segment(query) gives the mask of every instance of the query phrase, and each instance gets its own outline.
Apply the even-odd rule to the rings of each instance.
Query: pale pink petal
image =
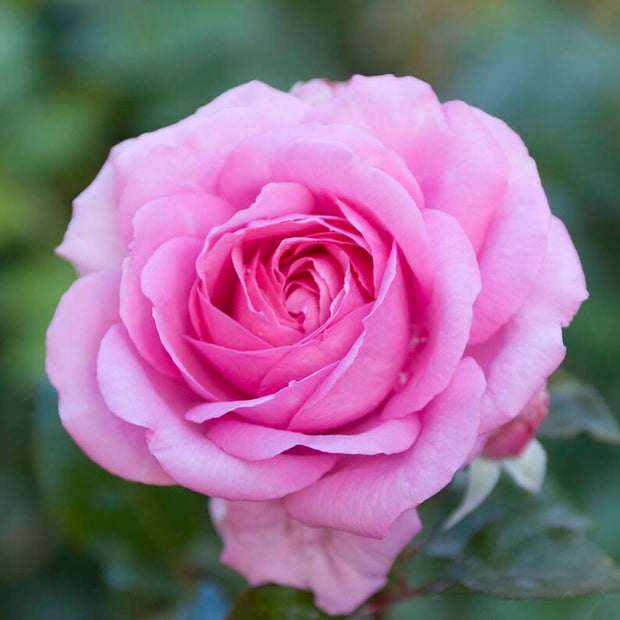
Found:
[[[196,192],[215,193],[216,183],[222,166],[232,147],[248,137],[285,126],[289,123],[284,117],[245,107],[222,109],[212,114],[195,114],[175,124],[127,141],[113,149],[109,160],[114,167],[117,183],[117,192],[121,230],[126,242],[132,238],[132,219],[140,207],[151,200],[180,193]]]
[[[314,141],[341,147],[354,152],[362,164],[380,170],[400,185],[420,208],[423,206],[424,198],[417,180],[399,156],[369,134],[344,124],[321,125],[317,123],[310,123],[299,126],[283,127],[276,130],[251,137],[237,145],[231,152],[221,172],[217,193],[241,209],[251,204],[264,185],[273,180],[270,165],[271,160],[278,157],[278,153],[289,145],[301,141]],[[317,196],[323,195],[319,189]]]
[[[474,252],[465,234],[453,217],[438,211],[424,210],[424,216],[433,251],[435,279],[432,298],[428,306],[416,309],[417,314],[412,320],[414,324],[420,325],[424,329],[414,329],[410,346],[412,359],[402,378],[402,388],[389,399],[382,414],[386,418],[402,417],[425,406],[435,396],[447,387],[463,355],[469,336],[473,310],[473,304],[480,289],[480,277]]]
[[[120,270],[97,272],[77,280],[61,299],[47,334],[46,370],[51,382],[59,393],[59,412],[63,425],[76,442],[91,459],[115,475],[131,480],[152,484],[171,484],[171,480],[148,451],[143,429],[128,423],[111,413],[100,394],[96,374],[97,353],[102,339],[109,327],[118,321],[118,292]]]
[[[231,455],[248,460],[259,460],[272,458],[296,446],[304,446],[324,453],[368,455],[400,453],[412,446],[420,431],[420,418],[416,414],[396,420],[382,421],[377,417],[373,426],[360,432],[351,431],[347,433],[336,431],[330,434],[311,435],[267,427],[249,423],[243,420],[229,416],[212,421],[207,427],[206,436],[218,446]]]
[[[221,199],[207,194],[196,193],[194,194],[180,194],[151,201],[139,209],[133,221],[134,235],[131,251],[123,266],[120,297],[120,311],[121,317],[140,353],[161,372],[173,376],[178,376],[178,370],[161,344],[152,316],[152,304],[140,289],[140,277],[142,269],[155,250],[166,241],[179,236],[194,236],[202,241],[213,228],[227,220],[235,213],[230,205]]]
[[[510,322],[485,343],[467,349],[466,354],[475,358],[484,370],[488,386],[482,402],[481,432],[487,433],[514,418],[525,406],[542,384],[560,364],[565,354],[561,329],[569,323],[581,304],[587,297],[584,275],[576,251],[564,226],[557,218],[552,217],[545,259],[527,301]]]
[[[320,78],[316,78],[305,82],[301,81],[295,83],[289,92],[293,95],[312,105],[317,105],[325,102],[335,95],[338,91],[346,86],[346,82],[335,82]]]
[[[389,149],[400,155],[418,181],[425,197],[434,189],[449,151],[450,143],[450,130],[440,104],[431,87],[424,82],[412,77],[397,78],[391,75],[367,77],[356,75],[328,101],[311,109],[305,118],[306,122],[317,121],[328,124],[337,123],[353,126],[376,138]]]
[[[202,425],[189,422],[184,417],[186,409],[195,399],[183,384],[160,375],[148,364],[141,359],[123,327],[119,326],[108,332],[102,344],[99,360],[98,380],[107,402],[117,415],[145,427],[149,449],[164,469],[177,483],[200,493],[229,499],[258,500],[277,498],[311,484],[333,466],[336,457],[327,454],[283,455],[261,462],[249,462],[232,457],[221,450],[206,438]]]
[[[252,585],[275,583],[314,591],[316,605],[330,614],[347,614],[351,612],[385,584],[387,575],[396,557],[421,529],[421,524],[415,510],[408,511],[396,520],[381,540],[363,537],[333,529],[309,527],[289,517],[281,501],[261,502],[228,502],[212,498],[210,508],[214,524],[225,542],[221,560],[245,576]]]
[[[118,217],[116,201],[114,172],[110,163],[106,163],[90,186],[74,200],[72,218],[61,245],[55,251],[72,264],[80,276],[96,271],[119,268],[128,251],[126,241],[122,237]]]
[[[510,166],[509,182],[502,204],[489,225],[484,245],[479,255],[479,262],[482,279],[482,290],[475,304],[470,344],[481,343],[509,320],[523,304],[536,278],[544,257],[551,215],[534,160],[529,155],[523,142],[505,123],[478,110],[473,109],[503,149]]]
[[[427,207],[440,210],[450,214],[456,218],[468,237],[476,253],[480,252],[485,243],[485,239],[490,223],[505,197],[509,176],[509,163],[501,147],[471,107],[460,101],[450,101],[442,106],[450,132],[450,146],[442,163],[442,170],[432,187],[425,195]]]
[[[214,113],[224,109],[235,107],[247,107],[271,114],[276,117],[280,117],[291,123],[297,123],[309,109],[309,105],[293,95],[274,88],[258,80],[254,80],[230,89],[199,109],[197,114],[201,115]]]
[[[417,506],[446,486],[458,470],[464,466],[477,438],[480,400],[485,386],[484,376],[477,364],[469,357],[461,361],[449,387],[433,400],[420,414],[422,430],[412,447],[404,453],[388,456],[349,457],[336,469],[311,486],[286,498],[286,507],[291,516],[311,526],[333,527],[361,535],[380,538],[386,534],[393,523],[403,512]]]

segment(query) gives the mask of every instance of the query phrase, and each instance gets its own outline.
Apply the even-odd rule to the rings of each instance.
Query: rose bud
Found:
[[[528,444],[535,436],[540,425],[548,412],[549,402],[549,396],[546,385],[539,389],[527,404],[513,420],[494,431],[487,440],[482,453],[484,457],[492,459],[503,459],[519,456],[525,449]]]

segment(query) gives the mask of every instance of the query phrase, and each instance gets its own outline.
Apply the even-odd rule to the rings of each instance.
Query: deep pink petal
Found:
[[[404,453],[388,456],[350,457],[336,469],[311,486],[286,498],[286,507],[291,516],[309,525],[320,527],[333,527],[364,536],[381,537],[385,535],[395,520],[405,511],[415,507],[445,487],[457,471],[464,466],[477,438],[480,400],[485,384],[483,373],[473,359],[467,358],[461,361],[449,387],[432,401],[421,413],[422,430],[414,445]]]
[[[283,455],[261,462],[247,462],[228,455],[206,438],[202,425],[188,422],[183,415],[195,398],[183,385],[174,380],[162,376],[140,358],[125,329],[119,326],[107,333],[100,355],[99,381],[108,403],[120,417],[132,420],[146,428],[149,449],[164,469],[177,483],[200,493],[235,500],[260,500],[276,498],[311,484],[333,466],[335,459],[332,455],[313,454],[307,455]]]
[[[140,277],[142,269],[155,250],[165,242],[179,236],[193,236],[202,241],[213,228],[229,219],[234,212],[231,206],[219,198],[206,194],[196,193],[194,194],[180,194],[151,201],[139,209],[133,221],[134,237],[130,254],[123,266],[123,275],[121,280],[120,307],[121,317],[140,353],[161,372],[173,376],[178,376],[178,370],[161,344],[152,316],[152,304],[140,289]]]
[[[308,400],[291,421],[289,430],[305,432],[320,432],[343,425],[373,410],[385,397],[395,384],[408,352],[409,313],[406,287],[397,257],[396,248],[392,249],[385,273],[385,277],[372,310],[363,320],[365,329],[342,360],[321,386]]]
[[[329,364],[339,361],[351,346],[362,330],[362,319],[369,310],[364,308],[348,315],[325,330],[320,338],[293,345],[267,348],[259,350],[242,351],[205,342],[191,341],[195,347],[211,365],[230,381],[247,393],[261,395],[274,393],[283,388],[291,381],[298,381]]]
[[[466,353],[476,359],[485,372],[488,386],[482,401],[481,431],[486,433],[513,419],[523,408],[542,384],[560,364],[565,354],[561,331],[570,321],[587,295],[584,276],[576,251],[564,226],[557,218],[552,217],[545,259],[535,284],[525,304],[504,328],[483,344],[467,348]]]
[[[206,435],[211,441],[231,455],[248,460],[260,460],[272,458],[296,446],[304,446],[324,453],[365,455],[384,454],[396,454],[410,448],[420,432],[420,422],[417,414],[397,420],[382,421],[376,418],[375,425],[358,433],[351,431],[347,434],[338,431],[323,435],[311,435],[252,424],[237,418],[227,417],[214,420],[208,427]]]
[[[370,304],[366,304],[329,325],[326,329],[319,331],[316,336],[289,348],[287,354],[276,362],[265,374],[260,382],[259,389],[261,393],[268,393],[282,388],[292,380],[299,380],[326,366],[340,361],[344,355],[348,352],[362,332],[364,319],[371,311]]]
[[[46,370],[51,382],[59,393],[59,412],[63,425],[76,442],[91,459],[115,475],[131,480],[152,484],[168,484],[173,483],[148,451],[143,429],[123,421],[110,412],[101,395],[97,383],[97,353],[102,339],[109,327],[118,321],[118,291],[120,270],[97,272],[77,280],[61,299],[47,334]]]
[[[405,372],[407,376],[402,378],[403,388],[393,395],[386,405],[383,414],[385,418],[401,417],[422,408],[437,394],[447,387],[462,357],[469,338],[474,302],[480,290],[480,276],[475,255],[468,239],[454,218],[438,211],[425,210],[424,215],[433,252],[435,280],[431,302],[413,321],[422,325],[425,342],[418,342],[419,334],[414,330],[410,347],[413,355],[411,363]]]
[[[414,276],[422,294],[428,294],[432,280],[432,261],[429,242],[420,210],[415,202],[399,183],[379,169],[364,164],[357,154],[344,145],[308,139],[296,142],[280,150],[271,162],[271,170],[275,181],[295,181],[303,184],[315,193],[325,192],[337,196],[358,212],[375,227],[390,235],[398,245]]]
[[[289,517],[281,502],[229,502],[212,498],[210,508],[214,524],[225,542],[221,560],[244,575],[252,585],[275,583],[314,591],[316,606],[331,614],[348,614],[386,583],[386,577],[397,555],[421,529],[421,523],[415,511],[406,512],[396,521],[383,539],[377,540],[331,529],[309,527]]]
[[[200,287],[194,287],[192,294],[197,297],[197,307],[196,312],[200,313],[203,326],[203,338],[207,339],[219,346],[241,350],[259,350],[267,347],[268,343],[250,332],[226,313],[213,305],[207,293]]]
[[[161,342],[186,381],[199,395],[208,400],[232,399],[238,396],[239,392],[214,370],[205,364],[186,337],[192,335],[192,327],[189,315],[188,305],[191,291],[196,279],[195,261],[203,245],[201,241],[192,237],[177,237],[162,244],[147,261],[141,273],[141,287],[143,292],[153,305],[153,317]]]
[[[243,418],[256,423],[277,428],[286,428],[293,416],[306,401],[316,392],[318,388],[330,374],[337,364],[333,363],[298,381],[292,381],[285,387],[275,393],[251,399],[205,403],[197,406],[186,415],[187,419],[196,422],[201,422],[221,417],[227,413],[233,411]]]

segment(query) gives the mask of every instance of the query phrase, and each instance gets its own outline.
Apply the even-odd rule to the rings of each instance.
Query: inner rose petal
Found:
[[[332,318],[341,317],[372,300],[374,296],[374,285],[372,281],[373,261],[366,248],[367,242],[345,218],[294,214],[286,218],[255,221],[245,228],[223,234],[214,242],[209,241],[197,264],[202,287],[198,283],[192,307],[192,320],[196,327],[196,336],[206,340],[210,330],[204,316],[200,316],[200,307],[206,298],[217,308],[260,339],[274,346],[290,345],[314,333]]]

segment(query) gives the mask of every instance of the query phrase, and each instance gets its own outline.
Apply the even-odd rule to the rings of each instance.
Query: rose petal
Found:
[[[307,455],[280,455],[272,459],[260,462],[248,462],[234,458],[221,450],[205,437],[202,426],[186,421],[184,415],[186,407],[192,404],[192,396],[183,384],[160,375],[151,367],[140,359],[125,329],[120,326],[109,331],[102,344],[99,360],[99,381],[107,402],[117,415],[127,419],[131,419],[147,428],[147,437],[149,449],[165,470],[177,483],[200,493],[236,500],[260,500],[276,498],[311,484],[333,466],[335,459],[332,455],[315,454]]]
[[[84,277],[76,281],[61,299],[47,334],[46,370],[51,382],[59,393],[59,412],[63,425],[76,442],[91,459],[115,475],[131,480],[152,484],[168,484],[173,483],[147,449],[144,430],[120,419],[110,412],[102,398],[96,381],[96,358],[101,339],[110,326],[118,321],[118,289],[120,272],[116,270],[98,272]]]
[[[371,411],[382,401],[392,388],[406,358],[408,347],[409,312],[407,293],[394,246],[385,271],[385,277],[372,310],[363,320],[365,329],[346,355],[325,381],[294,416],[289,425],[289,431],[318,432],[337,427],[352,421]]]
[[[504,199],[489,226],[484,245],[479,255],[479,263],[482,280],[482,290],[475,304],[470,341],[472,345],[483,342],[509,320],[524,303],[540,269],[544,257],[551,215],[534,160],[529,155],[523,142],[505,123],[478,110],[473,109],[503,149],[510,166],[510,176]]]
[[[339,361],[351,346],[362,330],[362,319],[370,311],[367,306],[350,314],[322,332],[320,339],[313,339],[294,345],[249,351],[241,351],[204,342],[191,341],[194,346],[209,363],[231,382],[248,394],[264,395],[273,393],[283,388],[291,381],[298,381],[331,363]]]
[[[413,358],[406,372],[409,378],[400,390],[392,396],[384,408],[383,415],[386,419],[404,416],[423,407],[448,385],[463,355],[469,336],[474,302],[480,290],[480,277],[474,252],[464,233],[453,217],[438,211],[425,210],[424,216],[433,251],[435,279],[432,299],[428,307],[424,309],[422,315],[412,319],[425,327],[427,340],[419,351],[414,351],[418,341],[412,339]]]
[[[464,466],[477,437],[480,399],[485,387],[484,375],[476,363],[469,357],[461,361],[450,385],[420,413],[422,428],[420,435],[412,447],[404,453],[388,456],[350,457],[335,470],[311,486],[286,498],[285,505],[292,517],[312,526],[321,527],[333,527],[363,536],[380,537],[385,535],[395,520],[405,511],[417,506],[446,486],[458,470]]]
[[[363,164],[382,171],[401,186],[418,205],[422,208],[424,199],[417,181],[401,158],[367,133],[362,132],[346,123],[341,125],[331,124],[326,126],[315,123],[304,124],[300,126],[283,127],[273,131],[250,137],[236,146],[231,152],[222,170],[218,187],[218,194],[241,209],[251,204],[263,186],[272,179],[270,161],[276,158],[282,149],[297,142],[310,140],[342,147],[355,153]]]
[[[195,261],[202,247],[202,241],[192,237],[177,237],[162,244],[147,261],[142,271],[140,280],[142,291],[153,304],[153,317],[162,344],[187,382],[199,395],[208,400],[228,400],[239,396],[239,392],[214,370],[205,364],[186,338],[192,331],[188,308],[190,293],[196,278]]]
[[[290,518],[280,502],[228,502],[212,498],[210,508],[214,524],[225,542],[221,560],[245,576],[253,586],[272,582],[314,591],[316,606],[331,614],[348,614],[384,585],[391,566],[399,552],[422,529],[416,511],[409,511],[400,517],[381,541],[330,529],[310,528]]]
[[[202,422],[220,417],[229,412],[233,411],[242,417],[253,422],[276,428],[285,428],[293,416],[312,394],[316,392],[317,388],[333,370],[337,363],[333,363],[298,381],[291,381],[288,385],[277,392],[265,396],[244,400],[212,402],[199,405],[187,413],[187,419],[196,422]]]
[[[535,284],[526,303],[504,328],[483,344],[467,348],[466,354],[475,358],[483,369],[487,378],[488,386],[482,402],[481,432],[487,433],[514,418],[524,407],[541,385],[559,365],[564,357],[561,328],[568,324],[587,295],[584,276],[577,253],[563,224],[556,218],[552,218],[545,259]]]
[[[424,82],[412,77],[397,78],[391,75],[367,77],[355,75],[326,102],[311,109],[304,119],[308,122],[315,121],[328,124],[339,123],[354,126],[373,136],[389,149],[399,154],[416,178],[425,196],[432,192],[449,150],[449,127],[439,102],[431,87]],[[422,208],[426,203],[416,200]]]
[[[229,454],[248,460],[259,460],[272,458],[296,446],[304,446],[324,453],[366,455],[398,453],[410,448],[420,432],[420,422],[417,414],[406,418],[388,421],[375,420],[375,425],[358,433],[351,431],[347,434],[336,432],[324,435],[310,435],[252,424],[242,420],[228,417],[218,419],[209,424],[206,435],[213,442]]]
[[[193,236],[203,241],[212,228],[230,218],[234,212],[231,206],[219,198],[206,194],[196,193],[194,194],[180,194],[152,201],[140,208],[134,218],[133,225],[135,233],[131,251],[123,266],[120,297],[120,311],[121,317],[140,353],[162,373],[172,376],[178,376],[178,370],[161,344],[152,316],[152,304],[140,289],[140,274],[147,261],[156,249],[165,242],[178,236]]]
[[[110,163],[106,163],[90,186],[73,201],[73,215],[61,245],[56,250],[57,254],[71,262],[80,276],[96,271],[119,268],[127,252],[127,244],[121,234],[115,198],[115,189],[114,172]]]
[[[208,104],[200,108],[197,113],[198,115],[212,114],[224,109],[235,107],[249,107],[282,118],[291,123],[298,122],[309,109],[309,105],[293,95],[274,88],[258,80],[254,80],[230,89],[216,98]]]

